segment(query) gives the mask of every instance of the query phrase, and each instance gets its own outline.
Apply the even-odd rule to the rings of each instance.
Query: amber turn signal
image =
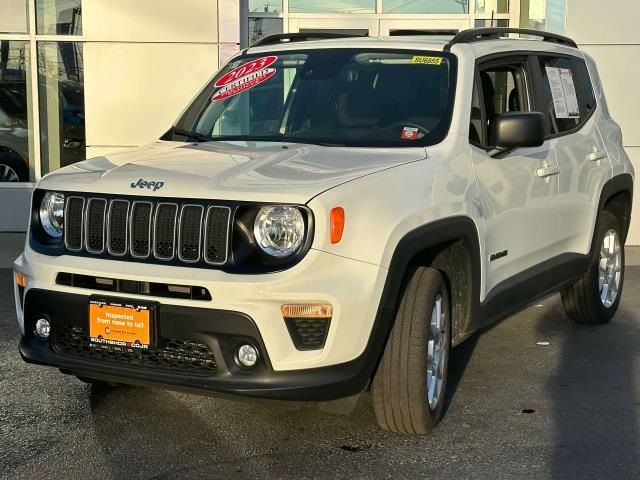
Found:
[[[333,309],[332,305],[326,304],[287,304],[281,306],[281,312],[284,319],[291,318],[326,318],[331,319],[333,313]]]
[[[332,244],[336,244],[340,242],[343,234],[345,221],[345,213],[343,207],[333,207],[330,213],[330,238]]]
[[[20,287],[25,288],[27,284],[27,277],[24,273],[20,272],[15,272],[15,280],[16,284]]]

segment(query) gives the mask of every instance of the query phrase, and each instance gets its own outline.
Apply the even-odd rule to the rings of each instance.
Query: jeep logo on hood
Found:
[[[164,186],[164,182],[160,181],[147,181],[143,179],[140,179],[135,182],[130,184],[131,188],[149,189],[154,191],[154,192],[160,189]]]

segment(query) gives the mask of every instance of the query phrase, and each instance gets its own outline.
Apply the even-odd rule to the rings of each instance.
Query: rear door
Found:
[[[603,185],[611,177],[611,165],[595,119],[596,101],[585,62],[577,57],[545,54],[534,56],[535,74],[538,84],[537,109],[547,116],[547,137],[550,145],[556,152],[559,171],[559,186],[558,201],[559,217],[558,234],[559,248],[564,253],[587,253],[590,248],[595,218]]]
[[[489,292],[499,284],[557,255],[556,245],[558,224],[557,208],[558,179],[555,152],[548,142],[539,147],[518,149],[496,159],[487,154],[491,146],[492,128],[495,118],[502,113],[516,111],[532,111],[534,103],[534,84],[529,57],[525,56],[501,57],[480,63],[476,72],[476,84],[470,129],[470,138],[473,166],[481,197],[481,208],[486,221],[484,271],[485,293]]]

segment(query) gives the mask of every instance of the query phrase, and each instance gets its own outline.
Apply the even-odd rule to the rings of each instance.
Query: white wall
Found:
[[[178,2],[171,0],[84,0],[83,6],[84,57],[85,75],[85,108],[87,151],[89,157],[148,143],[156,139],[165,132],[194,95],[218,69],[219,48],[218,43],[218,2],[214,0],[182,0]]]
[[[567,13],[566,34],[576,40],[580,47],[595,57],[603,84],[609,108],[613,117],[622,127],[625,147],[634,164],[636,171],[640,173],[640,122],[637,115],[640,110],[640,93],[638,87],[640,75],[640,29],[637,24],[637,20],[640,16],[640,2],[627,0],[567,0]],[[635,208],[627,244],[640,245],[640,188],[634,188]]]

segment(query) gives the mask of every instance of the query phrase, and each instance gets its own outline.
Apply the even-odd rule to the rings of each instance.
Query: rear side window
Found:
[[[583,102],[586,112],[587,117],[595,110],[597,105],[592,83],[586,64],[583,60],[579,60],[575,59],[574,64],[579,82],[579,88],[582,95]]]
[[[581,110],[580,101],[578,97],[578,76],[573,67],[573,63],[570,58],[552,57],[538,57],[542,77],[541,100],[540,110],[547,116],[547,135],[554,135],[576,129],[581,123],[581,119],[586,119],[587,114]]]

